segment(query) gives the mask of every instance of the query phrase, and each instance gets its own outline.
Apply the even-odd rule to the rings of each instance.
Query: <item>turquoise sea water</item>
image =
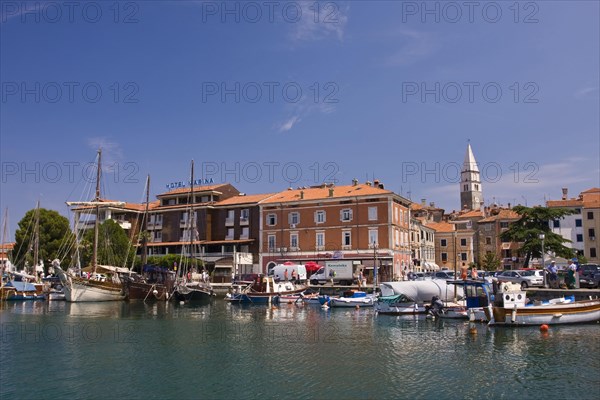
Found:
[[[100,399],[210,399],[303,398],[342,399],[459,398],[478,399],[497,398],[600,399],[600,324],[553,327],[544,335],[536,328],[492,328],[476,323],[477,334],[470,333],[468,322],[406,317],[376,316],[371,309],[329,309],[283,305],[276,307],[234,305],[218,299],[209,305],[196,307],[169,303],[102,303],[28,302],[3,304],[1,310],[0,399],[81,398]]]

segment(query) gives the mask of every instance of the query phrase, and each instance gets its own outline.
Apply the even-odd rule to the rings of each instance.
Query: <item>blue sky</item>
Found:
[[[100,145],[105,157],[105,197],[130,201],[142,201],[145,175],[152,175],[152,195],[165,191],[166,183],[187,179],[192,158],[198,171],[217,182],[228,181],[246,193],[263,193],[335,180],[340,184],[377,177],[390,189],[418,201],[423,197],[450,211],[460,206],[455,167],[462,162],[469,138],[482,171],[485,202],[537,204],[560,197],[560,187],[568,187],[571,195],[600,184],[599,7],[598,1],[480,2],[470,10],[461,2],[350,1],[346,2],[244,2],[156,1],[108,2],[13,2],[0,0],[0,152],[2,167],[1,208],[8,208],[10,230],[36,202],[67,215],[64,201],[80,199],[84,186],[81,180]]]

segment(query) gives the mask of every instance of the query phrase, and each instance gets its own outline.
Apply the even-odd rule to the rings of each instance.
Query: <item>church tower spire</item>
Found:
[[[483,202],[482,190],[480,178],[480,174],[470,143],[468,144],[461,172],[460,193],[461,209],[475,210],[479,210]]]

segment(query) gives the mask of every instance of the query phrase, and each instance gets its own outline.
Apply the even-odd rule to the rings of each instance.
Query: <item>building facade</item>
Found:
[[[308,261],[323,262],[330,259],[343,259],[352,260],[356,268],[364,269],[366,274],[372,276],[372,270],[376,259],[381,279],[400,279],[407,273],[410,262],[409,225],[410,216],[408,200],[384,188],[378,181],[360,184],[355,179],[352,185],[345,186],[323,185],[306,188],[290,189],[276,194],[260,202],[261,216],[261,263],[264,273],[277,264],[287,261],[304,262]]]

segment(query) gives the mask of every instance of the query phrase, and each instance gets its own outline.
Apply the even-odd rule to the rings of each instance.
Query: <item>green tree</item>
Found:
[[[58,259],[62,260],[69,256],[75,240],[74,234],[71,232],[68,219],[57,212],[57,211],[40,208],[27,211],[24,217],[19,221],[15,236],[14,264],[20,267],[26,263],[31,266],[37,264],[40,260],[44,261],[45,268],[49,268],[49,264],[53,259]],[[39,254],[39,260],[33,260],[34,254],[36,219],[39,220],[39,238],[38,242]]]
[[[564,243],[569,243],[570,241],[557,234],[552,232],[548,224],[549,221],[561,219],[567,215],[573,214],[574,211],[560,208],[551,208],[538,206],[534,207],[517,206],[512,209],[521,216],[519,220],[512,223],[508,230],[501,234],[501,239],[522,243],[520,250],[525,256],[524,266],[527,267],[532,257],[541,257],[542,242],[539,237],[542,232],[545,236],[544,243],[544,250],[547,252],[552,252],[561,257],[570,258],[574,256],[574,250],[565,246]]]
[[[489,252],[484,255],[482,262],[482,266],[484,270],[489,271],[495,271],[500,269],[501,262],[500,260],[495,253]]]
[[[109,219],[99,225],[98,244],[98,264],[122,267],[128,267],[135,256],[135,249],[126,233],[117,222]],[[80,253],[82,266],[88,266],[92,264],[93,252],[94,230],[90,229],[84,234],[83,239],[80,244]]]

